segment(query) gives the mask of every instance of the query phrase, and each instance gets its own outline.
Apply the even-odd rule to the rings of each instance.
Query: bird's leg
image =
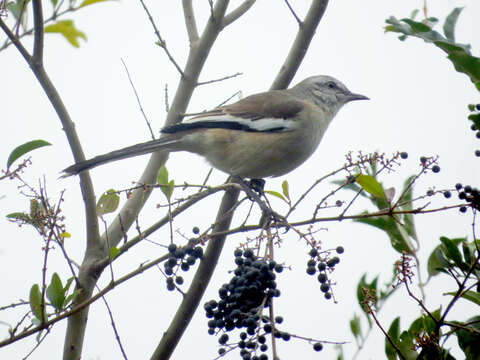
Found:
[[[272,219],[276,222],[282,223],[286,222],[285,218],[274,211],[262,200],[260,196],[264,194],[263,189],[266,180],[260,179],[252,179],[248,182],[246,182],[241,178],[235,175],[235,177],[242,188],[247,195],[249,199],[255,202],[260,206],[262,213],[262,217],[260,222],[262,225],[266,223],[264,222]]]
[[[249,184],[252,190],[253,190],[259,194],[259,195],[263,195],[264,193],[265,180],[263,179],[250,179]]]

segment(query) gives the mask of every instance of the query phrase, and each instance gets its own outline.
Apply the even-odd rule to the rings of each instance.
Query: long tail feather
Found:
[[[161,150],[168,150],[170,145],[177,143],[179,140],[166,137],[138,144],[97,156],[91,159],[76,163],[68,167],[61,172],[64,174],[60,177],[66,177],[78,174],[82,171],[87,170],[114,161],[137,156],[155,152]]]

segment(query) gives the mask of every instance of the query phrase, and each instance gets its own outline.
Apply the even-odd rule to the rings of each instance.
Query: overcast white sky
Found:
[[[434,185],[437,189],[452,187],[457,181],[479,185],[479,160],[472,154],[480,145],[468,128],[466,104],[479,101],[478,94],[466,76],[456,72],[440,50],[417,39],[400,42],[394,34],[383,32],[384,20],[392,14],[401,19],[422,6],[423,1],[331,1],[294,83],[310,75],[325,74],[337,77],[353,91],[369,96],[372,101],[348,104],[334,120],[316,153],[302,166],[286,177],[267,181],[267,188],[279,190],[282,179],[289,179],[292,196],[298,196],[317,178],[341,166],[348,151],[407,151],[410,156],[398,172],[380,178],[386,186],[398,187],[407,176],[418,171],[418,158],[422,155],[440,155],[440,174],[424,176],[415,189],[418,196]],[[91,6],[70,17],[89,38],[79,49],[73,48],[58,35],[46,35],[45,65],[73,118],[87,157],[150,139],[121,61],[125,60],[155,132],[162,126],[165,114],[164,89],[167,83],[171,99],[178,80],[177,73],[155,42],[152,29],[139,3],[124,1]],[[378,273],[387,281],[397,255],[390,247],[385,234],[365,226],[344,222],[324,225],[327,229],[317,234],[326,249],[343,245],[346,250],[335,273],[337,304],[324,300],[316,280],[305,275],[308,248],[290,231],[276,256],[293,270],[281,273],[278,281],[282,294],[274,309],[286,319],[283,328],[287,331],[324,340],[353,342],[348,325],[353,312],[360,311],[355,299],[356,285],[362,273],[368,272],[370,279]],[[45,139],[54,145],[32,153],[33,164],[24,175],[34,185],[45,175],[51,198],[57,199],[60,191],[66,189],[64,207],[67,229],[73,236],[66,242],[69,253],[80,263],[84,246],[83,208],[77,178],[58,180],[58,173],[73,161],[59,121],[28,67],[13,46],[0,54],[2,81],[0,92],[3,136],[0,145],[1,162],[5,163],[10,150],[31,139]],[[247,14],[220,35],[201,76],[202,81],[242,72],[241,77],[199,88],[191,102],[188,112],[197,112],[214,107],[239,90],[245,95],[268,89],[284,58],[298,27],[283,1],[259,1]],[[158,270],[153,269],[111,292],[107,297],[129,359],[148,359],[180,300],[180,294],[166,292],[164,280]],[[30,227],[19,228],[5,219],[5,214],[28,209],[27,199],[16,196],[16,184],[3,181],[1,185],[0,240],[1,306],[27,296],[32,283],[41,281],[42,243]],[[456,210],[439,214],[416,216],[423,264],[441,235],[452,237],[471,236],[471,215],[460,216]],[[188,48],[180,2],[147,1],[153,16],[174,57],[183,65]],[[91,309],[83,359],[119,359],[120,355],[104,305],[98,301]],[[428,2],[429,14],[443,19],[454,6],[466,6],[457,26],[457,41],[472,44],[475,55],[480,48],[480,3],[476,1],[437,0]],[[174,355],[173,359],[214,359],[217,349],[217,339],[207,335],[206,319],[200,308]],[[91,171],[96,191],[126,188],[137,179],[149,158],[141,157],[111,164]],[[204,161],[192,154],[173,154],[167,165],[176,183],[200,183],[210,168]],[[190,237],[192,226],[206,227],[211,223],[220,196],[216,196],[175,221],[174,226]],[[397,315],[402,315],[402,326],[406,327],[420,312],[401,289],[379,316],[385,328]],[[162,249],[145,242],[114,265],[116,276],[121,276],[146,261],[162,254]],[[231,277],[226,271],[234,268],[232,251],[244,238],[231,237],[203,301],[216,297],[218,287]],[[55,325],[52,333],[29,359],[61,359],[65,322]],[[281,359],[320,359],[304,341],[280,342]],[[383,338],[376,327],[359,359],[383,359]],[[34,345],[33,337],[0,350],[1,359],[21,359]],[[435,278],[427,287],[427,304],[433,309],[446,300],[437,291],[449,290],[443,282]],[[145,227],[164,214],[154,206],[164,198],[160,193],[153,195],[141,225]],[[450,319],[464,320],[474,314],[467,302],[459,302]],[[59,254],[50,257],[49,270],[69,276],[63,260]],[[200,28],[209,14],[208,1],[195,1]],[[297,1],[294,5],[299,15],[304,15],[309,1]],[[167,244],[168,232],[159,232],[150,239]],[[220,184],[226,176],[217,171],[212,175],[211,184]],[[322,358],[333,358],[333,346],[326,346]],[[317,199],[332,189],[327,184],[316,193]],[[1,313],[0,320],[14,324],[14,318]],[[296,216],[309,216],[312,203]],[[353,346],[346,345],[346,359],[351,357]],[[349,200],[352,194],[340,193],[338,199]],[[106,271],[99,284],[106,284],[110,279]],[[362,210],[368,203],[359,203],[353,212]],[[1,337],[7,336],[6,327],[0,326]],[[440,195],[433,205],[445,204]]]

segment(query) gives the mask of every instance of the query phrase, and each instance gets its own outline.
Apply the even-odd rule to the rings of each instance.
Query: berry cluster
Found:
[[[460,192],[459,193],[458,196],[460,200],[464,200],[468,203],[470,203],[470,206],[478,210],[480,210],[480,192],[477,188],[473,188],[469,185],[463,186],[462,184],[458,183],[455,186],[456,190]],[[464,213],[468,210],[466,206],[463,206],[459,208],[460,212]]]
[[[480,139],[480,126],[479,128],[480,120],[480,104],[472,105],[474,104],[470,105],[469,106],[469,110],[473,112],[468,118],[473,122],[471,125],[471,130],[475,132],[476,139]],[[480,149],[476,149],[474,153],[476,157],[480,157]]]
[[[320,253],[316,248],[312,248],[309,253],[310,257],[307,263],[307,267],[306,271],[308,275],[315,275],[318,269],[318,273],[317,279],[321,285],[320,286],[320,290],[324,293],[324,297],[328,300],[332,298],[331,286],[332,284],[328,276],[333,271],[335,267],[340,261],[339,256],[329,257],[331,251],[327,251]],[[338,246],[335,250],[337,254],[341,254],[344,252],[344,248],[342,246]]]
[[[185,272],[189,270],[190,267],[194,265],[197,259],[201,259],[203,256],[203,249],[199,246],[194,247],[192,246],[188,246],[181,248],[172,242],[168,247],[169,256],[164,265],[164,271],[167,276],[166,282],[167,284],[167,289],[172,292],[175,288],[175,285],[182,285],[184,281],[183,277],[178,275],[177,274],[178,268]]]
[[[226,333],[238,328],[247,330],[240,333],[240,340],[236,345],[240,350],[240,354],[243,360],[265,360],[269,357],[264,353],[268,348],[266,341],[265,334],[271,333],[275,336],[286,340],[290,339],[290,335],[276,330],[272,325],[272,320],[262,314],[263,309],[271,304],[271,298],[281,296],[275,281],[276,276],[275,272],[279,273],[283,271],[283,266],[272,260],[268,261],[256,257],[251,249],[242,250],[238,249],[234,251],[236,267],[232,278],[228,284],[224,284],[218,291],[220,300],[211,300],[205,303],[204,307],[208,321],[208,333],[213,335],[219,332],[224,332],[219,338],[219,344],[223,346],[227,344],[229,337]],[[219,355],[225,354],[226,350],[222,346],[219,350]],[[277,316],[274,320],[278,323],[282,322],[283,318]],[[257,356],[253,354],[258,349],[263,353]],[[265,324],[262,332],[260,327],[261,321]]]

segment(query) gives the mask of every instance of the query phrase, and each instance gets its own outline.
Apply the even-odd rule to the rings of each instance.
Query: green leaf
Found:
[[[38,148],[46,146],[51,144],[43,140],[34,140],[23,144],[15,148],[10,154],[7,161],[7,169],[19,158],[29,152]]]
[[[444,23],[443,28],[444,33],[446,38],[454,42],[455,38],[454,34],[455,32],[455,28],[458,17],[463,9],[464,8],[457,7],[459,8],[454,8],[450,14],[447,17]]]
[[[112,261],[120,252],[121,251],[117,248],[113,246],[113,247],[110,248],[109,252],[109,256]]]
[[[50,285],[46,288],[46,297],[55,308],[58,311],[62,309],[64,304],[65,296],[64,289],[60,278],[58,274],[54,273],[52,277]]]
[[[357,176],[356,177],[356,182],[366,191],[377,198],[384,199],[385,199],[385,195],[382,187],[380,183],[373,177],[369,175],[365,175],[361,174]]]
[[[417,175],[412,175],[406,179],[403,185],[402,193],[403,197],[398,201],[402,203],[401,209],[409,211],[413,209],[412,198],[413,200],[413,185],[410,185],[416,176]],[[405,230],[410,237],[417,241],[418,241],[414,220],[413,214],[404,214],[402,218]],[[408,188],[407,192],[405,190]]]
[[[9,219],[17,221],[23,221],[27,223],[31,223],[32,221],[29,215],[25,213],[21,212],[15,212],[7,215],[5,216]]]
[[[120,198],[113,188],[103,193],[99,200],[98,201],[96,206],[97,216],[102,216],[108,213],[114,212],[118,207],[120,200]]]
[[[427,269],[429,277],[433,277],[441,272],[446,272],[446,269],[450,267],[448,266],[450,265],[448,261],[445,257],[441,249],[441,245],[438,245],[432,252],[429,257],[428,260],[427,265]]]
[[[282,191],[284,196],[289,200],[290,200],[289,189],[289,185],[287,181],[288,180],[284,180],[282,183]]]
[[[79,8],[83,7],[97,3],[101,2],[112,1],[110,0],[84,0],[79,6]]]
[[[81,290],[79,289],[75,290],[74,289],[73,293],[66,297],[65,301],[64,302],[64,307],[68,306],[71,302],[72,301],[81,293]]]
[[[452,327],[452,331],[454,331],[456,335],[459,346],[465,354],[465,358],[468,360],[478,359],[478,354],[480,354],[480,316],[476,316],[467,320],[465,324],[456,322],[461,325],[472,330],[472,331],[465,329],[460,329]]]
[[[30,307],[34,315],[35,315],[37,319],[42,320],[42,297],[38,284],[34,284],[31,288],[29,297]],[[43,321],[44,320],[46,320],[46,316],[44,311]]]
[[[286,202],[288,202],[283,195],[276,191],[269,190],[265,190],[264,192],[271,195],[279,198]]]
[[[434,320],[429,316],[426,314],[424,314],[412,322],[411,326],[410,324],[409,332],[413,334],[417,337],[425,335],[429,335],[429,336],[434,333],[436,329],[436,325]]]
[[[54,8],[55,6],[56,8],[56,6],[58,2],[58,0],[50,0],[50,1]]]
[[[164,186],[159,187],[169,201],[173,193],[175,182],[174,184],[174,180],[168,180],[168,171],[166,167],[162,166],[159,170],[157,174],[157,183]]]
[[[66,283],[63,290],[64,294],[67,294],[70,287],[74,279],[74,277],[73,276],[69,278]]]
[[[58,33],[64,36],[67,41],[73,46],[78,48],[80,45],[77,39],[81,38],[86,42],[87,38],[85,34],[76,28],[72,20],[61,20],[53,24],[46,26],[44,30],[47,33]]]
[[[370,293],[375,293],[376,295],[377,289],[378,276],[374,278],[372,282],[368,283],[366,281],[366,274],[367,273],[363,274],[357,285],[357,300],[360,306],[365,313],[364,303],[365,299],[363,289],[368,289]],[[374,306],[376,303],[375,301]]]
[[[480,305],[480,293],[471,290],[467,290],[461,294],[461,297],[474,303],[478,305]],[[450,295],[455,296],[456,294],[456,292],[447,292],[446,295]]]
[[[417,15],[419,11],[419,9],[414,9],[411,14],[410,17],[410,19],[414,20]]]
[[[442,243],[441,247],[447,259],[452,260],[456,266],[461,268],[464,265],[462,261],[462,257],[460,252],[457,246],[463,239],[450,239],[446,237],[443,236],[439,238]]]
[[[165,185],[168,184],[168,171],[166,167],[164,166],[163,166],[158,170],[157,177],[157,183],[161,185]]]
[[[331,182],[336,185],[342,186],[342,189],[345,189],[353,191],[357,193],[362,189],[361,187],[354,183],[347,183],[346,185],[346,181],[342,180],[335,180]],[[364,197],[369,198],[368,195],[363,192],[361,192],[360,195]]]
[[[386,232],[389,238],[391,245],[396,251],[400,253],[404,252],[408,253],[412,253],[412,245],[411,245],[406,232],[402,232],[399,226],[392,217],[383,216],[382,217],[372,218],[354,219],[355,222],[362,223],[372,226],[376,227]]]
[[[414,32],[418,33],[427,32],[431,31],[431,28],[427,25],[421,22],[417,22],[411,19],[405,18],[400,20],[408,24]]]
[[[355,338],[362,338],[362,334],[360,318],[356,315],[358,314],[354,314],[353,319],[350,320],[350,329]]]
[[[400,329],[400,317],[398,317],[393,320],[387,332],[390,338],[395,344],[397,343],[399,339]],[[396,360],[396,352],[394,348],[388,340],[389,339],[385,338],[385,352],[389,360]]]

